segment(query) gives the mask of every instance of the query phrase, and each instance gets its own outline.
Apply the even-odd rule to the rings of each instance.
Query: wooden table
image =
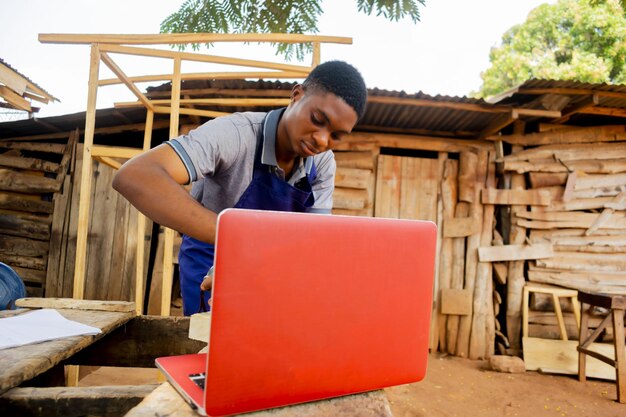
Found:
[[[388,401],[383,391],[379,390],[361,394],[352,395],[325,400],[245,414],[246,417],[384,417],[393,417]],[[164,383],[147,396],[141,403],[129,411],[125,417],[149,417],[160,416],[197,417],[198,415],[182,398],[169,383]]]
[[[27,306],[56,308],[65,318],[103,329],[97,336],[79,336],[4,350],[0,350],[0,415],[57,416],[69,417],[89,415],[112,416],[125,415],[135,417],[162,415],[185,417],[194,417],[198,415],[169,384],[136,386],[65,387],[64,365],[76,365],[154,368],[155,357],[199,352],[207,344],[188,338],[190,318],[186,317],[135,316],[134,303],[38,299]],[[334,416],[393,417],[383,390],[248,414],[251,417],[327,417]],[[0,311],[0,317],[23,313],[24,311]]]
[[[29,299],[21,306],[55,308],[66,318],[102,329],[102,333],[94,336],[79,336],[8,349],[0,350],[0,415],[59,416],[68,417],[86,415],[123,415],[159,385],[134,386],[65,387],[65,365],[140,367],[153,368],[155,357],[198,352],[203,347],[202,343],[188,339],[189,319],[182,317],[135,316],[134,303],[73,300],[61,299]],[[29,310],[0,311],[0,318],[24,313]]]

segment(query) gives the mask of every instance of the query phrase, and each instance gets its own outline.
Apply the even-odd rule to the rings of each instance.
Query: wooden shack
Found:
[[[367,109],[352,135],[334,149],[338,167],[333,210],[335,214],[433,220],[440,228],[430,348],[469,358],[486,358],[496,353],[519,353],[523,286],[528,280],[573,288],[622,290],[626,285],[623,256],[626,236],[624,197],[626,186],[626,134],[623,122],[626,115],[626,87],[534,80],[490,102],[478,99],[370,89]],[[109,300],[158,299],[163,257],[159,254],[159,227],[145,224],[142,243],[150,242],[140,264],[148,284],[138,295],[133,284],[136,261],[138,216],[109,186],[115,167],[145,147],[146,111],[142,100],[95,112],[94,145],[121,149],[93,162],[84,297]],[[210,119],[209,112],[264,111],[284,105],[279,101],[228,101],[242,97],[271,100],[288,98],[293,82],[233,79],[196,79],[180,82],[181,116],[175,129],[184,132]],[[77,229],[77,171],[81,169],[80,151],[76,153],[73,181],[65,191],[72,201],[65,215],[54,214],[60,223],[51,222],[52,231],[59,230],[64,262],[46,277],[46,296],[71,296],[73,284],[73,258]],[[78,129],[81,141],[85,131],[85,113],[73,115],[0,124],[0,149],[9,150],[20,141],[49,142]],[[153,114],[149,146],[155,146],[171,136],[170,122],[164,115]],[[158,104],[172,96],[172,85],[167,83],[142,92],[146,99]],[[0,260],[10,263],[0,244]],[[540,311],[542,300],[538,296],[533,305]]]

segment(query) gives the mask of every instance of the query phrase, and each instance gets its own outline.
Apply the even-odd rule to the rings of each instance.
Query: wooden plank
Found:
[[[145,397],[157,387],[157,384],[133,386],[128,385],[81,387],[14,388],[0,397],[0,412],[4,415],[17,415],[39,417],[58,415],[69,417],[88,415],[98,415],[103,416],[122,415],[142,401]]]
[[[382,147],[409,149],[442,152],[462,152],[471,150],[476,151],[480,149],[493,149],[493,144],[489,142],[472,140],[459,139],[414,135],[408,135],[381,133],[370,133],[357,131],[359,132],[353,132],[336,145],[334,149],[340,151],[365,151]]]
[[[473,294],[465,289],[451,289],[442,289],[441,294],[441,313],[448,315],[468,315],[472,313],[472,308]]]
[[[259,33],[230,33],[226,34],[214,33],[156,34],[135,34],[129,35],[107,34],[64,34],[54,33],[50,34],[40,33],[38,38],[41,43],[76,44],[108,43],[113,44],[165,44],[207,43],[220,42],[259,42],[282,43],[305,43],[312,42],[346,44],[352,44],[352,38],[348,37],[327,36],[303,34]]]
[[[438,241],[441,242],[439,252],[439,268],[435,275],[439,281],[439,286],[441,294],[441,306],[438,327],[439,345],[441,351],[448,351],[447,343],[448,339],[446,332],[447,326],[447,318],[445,315],[443,303],[443,292],[451,289],[453,268],[453,248],[454,240],[451,238],[443,238],[443,228],[441,224],[454,217],[457,199],[458,186],[458,161],[450,159],[446,158],[443,162],[443,169],[440,189],[441,191],[440,197],[441,212],[438,216]]]
[[[454,218],[448,219],[444,225],[444,230],[443,234],[444,238],[466,237],[476,233],[480,231],[481,227],[481,222],[477,219],[469,217],[464,218]]]
[[[491,357],[494,353],[495,335],[492,268],[490,264],[480,261],[477,266],[475,284],[473,296],[472,320],[469,347],[469,359],[482,359]],[[484,204],[483,209],[483,219],[479,244],[484,246],[491,245],[493,237],[495,205]],[[496,171],[494,152],[487,157],[486,178],[479,186],[496,188]]]
[[[181,80],[205,80],[209,79],[213,80],[226,79],[230,80],[255,78],[256,79],[266,79],[270,78],[285,79],[296,78],[301,79],[306,76],[300,71],[224,71],[220,72],[210,71],[205,72],[198,72],[181,74]],[[160,81],[165,82],[172,79],[172,74],[154,74],[156,75],[129,76],[128,80],[134,83],[143,82]],[[114,85],[123,83],[119,78],[111,78],[109,79],[103,79],[99,81],[99,86]],[[118,103],[114,103],[114,107],[118,107]]]
[[[573,270],[594,271],[600,272],[604,271],[613,272],[618,272],[626,269],[626,260],[620,253],[609,253],[611,254],[599,253],[567,252],[557,252],[552,258],[540,259],[536,260],[538,266],[549,268],[568,270]]]
[[[553,256],[553,246],[549,243],[539,243],[531,245],[518,245],[488,246],[478,248],[479,260],[482,262],[491,262],[512,261],[534,259],[548,258]]]
[[[626,143],[590,144],[564,144],[540,146],[528,149],[511,154],[505,157],[505,161],[533,160],[536,159],[543,160],[551,158],[557,161],[566,161],[596,159],[618,159],[623,158],[626,151]]]
[[[530,267],[528,273],[529,281],[547,284],[558,285],[563,287],[576,289],[585,291],[606,292],[614,293],[626,290],[626,275],[623,271],[607,272],[593,271],[552,269],[548,268],[534,267]]]
[[[50,226],[48,218],[36,219],[27,219],[20,216],[5,214],[0,214],[0,234],[30,238],[46,241],[49,241],[50,237]]]
[[[108,301],[86,300],[76,300],[68,298],[23,298],[16,301],[16,306],[24,308],[41,308],[64,309],[92,310],[99,311],[124,312],[134,312],[134,303],[123,301]]]
[[[559,144],[591,143],[621,141],[624,140],[625,129],[623,125],[616,125],[612,126],[597,126],[577,128],[566,127],[558,130],[554,130],[537,133],[524,134],[501,135],[487,138],[491,140],[501,140],[510,144],[528,146]]]
[[[93,143],[96,111],[97,83],[99,71],[100,53],[99,47],[95,44],[91,46],[90,65],[88,88],[87,109],[85,117],[85,127],[82,164],[82,172],[80,184],[80,194],[76,248],[76,256],[73,285],[73,298],[82,299],[84,296],[84,285],[86,266],[87,244],[87,238],[89,222],[91,182],[92,164],[91,154]]]
[[[291,71],[302,72],[304,77],[310,71],[310,67],[256,60],[244,59],[220,56],[185,52],[181,52],[150,48],[124,46],[109,44],[99,44],[100,51],[138,56],[142,56],[168,58],[175,60],[181,60],[239,66],[286,71]]]
[[[371,151],[355,152],[351,152],[333,151],[336,164],[338,168],[354,168],[367,169],[371,171],[375,168],[375,160],[374,156]]]
[[[484,204],[511,205],[537,205],[546,206],[550,205],[552,201],[552,197],[550,192],[542,190],[525,190],[523,189],[511,190],[487,188],[482,190],[481,195],[481,202]]]
[[[471,152],[464,152],[460,154],[459,165],[459,174],[458,178],[459,184],[459,201],[462,201],[472,203],[476,193],[475,189],[476,187],[476,172],[478,161],[478,154]]]
[[[478,248],[480,245],[482,232],[479,231],[467,238],[465,269],[465,277],[464,288],[474,293],[477,273],[478,261]],[[483,206],[479,201],[479,192],[485,185],[485,178],[487,177],[488,163],[488,156],[486,151],[479,152],[476,167],[476,173],[474,177],[475,184],[473,188],[474,194],[471,199],[470,209],[469,213],[472,218],[483,219]],[[470,337],[472,322],[472,315],[461,316],[459,322],[459,330],[457,336],[457,340],[456,355],[463,357],[468,357],[470,352]],[[459,200],[461,197],[461,183],[459,183]],[[463,165],[460,161],[460,172]],[[462,153],[461,160],[464,157]],[[461,177],[459,173],[459,182]]]
[[[570,161],[555,161],[553,157],[548,159],[523,161],[504,161],[504,171],[513,171],[518,173],[535,172],[553,172],[564,173],[577,170],[585,172],[589,174],[610,174],[626,172],[626,159],[586,159]]]
[[[38,257],[18,255],[11,255],[0,253],[0,262],[20,267],[33,269],[40,270],[46,270],[46,260],[42,257]]]
[[[67,319],[77,321],[81,323],[100,328],[103,333],[92,336],[77,336],[4,350],[0,358],[0,367],[3,371],[0,377],[0,394],[19,385],[24,381],[31,379],[71,356],[85,347],[102,338],[114,329],[120,326],[132,318],[134,313],[124,312],[94,311],[82,310],[57,310]]]
[[[361,189],[367,189],[370,182],[370,176],[372,175],[372,171],[368,169],[338,167],[335,176],[335,187]]]
[[[528,175],[530,182],[532,188],[543,188],[548,187],[565,185],[568,177],[568,173],[554,173],[534,172],[530,172]]]
[[[55,179],[21,173],[6,169],[0,169],[0,190],[24,193],[51,193],[59,191],[60,186]]]
[[[465,259],[465,238],[453,238],[452,255],[453,253],[451,288],[458,290],[463,289],[464,283]],[[446,326],[446,345],[448,353],[456,354],[457,337],[459,328],[459,316],[448,316]],[[455,212],[455,216],[461,217],[467,216],[469,209],[469,204],[465,202],[460,202],[456,204]]]
[[[49,201],[42,201],[40,195],[29,195],[14,193],[0,193],[0,209],[11,210],[23,212],[52,214],[54,211],[54,204]],[[32,199],[33,197],[37,200]]]
[[[574,190],[581,190],[593,188],[610,187],[614,187],[626,185],[626,173],[621,173],[619,174],[595,175],[591,174],[587,174],[583,176],[579,176],[576,180],[574,186]]]
[[[8,140],[0,140],[0,148],[1,148],[39,152],[60,154],[64,154],[65,152],[66,145],[62,144],[48,143],[34,143],[16,142]],[[67,133],[61,133],[59,137],[67,137]]]
[[[0,253],[5,254],[28,256],[44,256],[48,254],[48,248],[49,244],[48,242],[32,239],[17,237],[12,237],[8,238],[0,238]]]
[[[367,190],[361,190],[345,188],[335,188],[333,195],[333,208],[340,209],[346,209],[355,210],[364,209],[368,204],[368,195]]]
[[[25,283],[36,283],[41,284],[45,283],[46,275],[45,271],[35,269],[19,267],[14,265],[10,265]]]
[[[0,82],[16,93],[22,95],[26,91],[26,87],[29,81],[14,70],[3,63],[0,63]]]
[[[29,101],[25,99],[20,95],[16,93],[4,85],[0,85],[0,95],[12,108],[29,112],[33,112]]]
[[[129,159],[140,154],[144,152],[142,149],[133,148],[117,146],[93,145],[92,150],[92,156],[106,156],[116,158],[120,158]]]
[[[148,98],[137,88],[133,82],[131,82],[123,71],[110,57],[105,51],[100,54],[101,59],[109,68],[129,89],[139,100],[148,110],[153,110],[154,106]]]
[[[392,156],[386,155],[378,155],[377,177],[375,205],[375,217],[399,218],[400,198],[400,180],[401,160]]]
[[[523,337],[524,353],[524,361],[527,370],[539,370],[546,373],[550,373],[574,375],[578,374],[578,353],[576,349],[578,345],[578,341],[572,340],[553,340],[528,337]],[[615,380],[615,368],[608,365],[594,358],[589,356],[586,362],[586,375],[590,377],[609,380]],[[595,351],[609,357],[614,358],[615,352],[612,344],[593,343],[590,348]]]
[[[15,168],[25,169],[30,170],[35,170],[47,172],[52,172],[56,173],[58,169],[59,164],[42,159],[25,157],[21,156],[14,156],[0,155],[0,166]]]

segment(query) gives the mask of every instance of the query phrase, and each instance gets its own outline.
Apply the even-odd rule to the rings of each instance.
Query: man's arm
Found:
[[[113,179],[112,186],[140,211],[155,222],[207,243],[214,243],[217,216],[215,212],[208,210],[195,200],[191,196],[181,185],[189,183],[189,175],[182,161],[173,149],[168,145],[164,144],[131,159],[122,166]]]

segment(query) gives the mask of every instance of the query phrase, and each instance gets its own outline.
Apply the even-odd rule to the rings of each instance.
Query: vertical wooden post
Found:
[[[437,231],[437,243],[435,264],[434,287],[433,299],[434,299],[431,324],[431,341],[430,348],[432,352],[437,351],[439,345],[441,351],[445,351],[445,315],[441,314],[441,290],[449,288],[449,282],[441,271],[440,264],[442,257],[443,223],[444,211],[442,190],[445,165],[448,158],[447,152],[438,152],[437,179],[437,211],[436,215]]]
[[[476,233],[474,233],[467,238],[465,272],[465,280],[464,289],[469,290],[474,295],[478,262],[478,249],[480,245],[482,232],[483,212],[483,207],[480,201],[480,190],[484,184],[487,171],[487,151],[481,151],[476,159],[470,157],[469,160],[473,159],[477,161],[473,175],[471,175],[471,171],[460,171],[459,176],[459,198],[462,199],[461,194],[464,190],[465,198],[470,199],[470,206],[469,213],[473,221],[481,225]],[[471,314],[460,317],[456,354],[462,357],[468,357],[471,330],[474,311]],[[470,187],[461,187],[461,172],[468,175],[466,184]],[[463,167],[464,154],[468,156],[472,154],[469,153],[461,153],[461,167]]]
[[[175,231],[165,227],[164,244],[163,270],[162,289],[161,316],[169,316],[170,310],[173,275],[173,255],[174,235]],[[172,81],[171,98],[170,130],[169,135],[171,139],[178,136],[179,124],[180,93],[181,87],[181,59],[178,57],[174,59],[174,69]]]
[[[139,316],[143,313],[144,289],[144,270],[145,234],[146,217],[141,212],[137,211],[138,218],[137,221],[137,235],[136,258],[136,273],[135,300],[136,312]],[[154,111],[147,109],[144,135],[143,150],[146,151],[150,149],[151,143],[154,115]]]
[[[95,126],[95,119],[100,57],[99,48],[97,44],[91,44],[91,51],[87,106],[84,139],[82,169],[80,188],[78,223],[76,247],[76,256],[73,287],[73,298],[78,299],[83,299],[84,295],[84,284],[86,264],[87,236],[88,236],[90,205],[90,195],[92,176],[92,158],[91,154],[92,150]]]
[[[312,68],[313,68],[320,64],[321,60],[321,44],[318,42],[313,42],[312,64]]]
[[[509,261],[507,277],[507,300],[506,313],[507,333],[512,353],[517,355],[521,350],[521,340],[520,336],[522,300],[522,292],[525,284],[524,269],[524,261]],[[516,213],[526,210],[526,206],[516,205],[511,207],[511,222],[509,240],[509,244],[514,245],[524,244],[526,238],[526,229],[515,224]],[[525,189],[525,178],[523,174],[513,174],[511,177],[511,189]],[[524,124],[521,122],[516,122],[514,126],[514,133],[524,133]],[[518,152],[524,149],[520,146],[512,146],[512,153]]]

